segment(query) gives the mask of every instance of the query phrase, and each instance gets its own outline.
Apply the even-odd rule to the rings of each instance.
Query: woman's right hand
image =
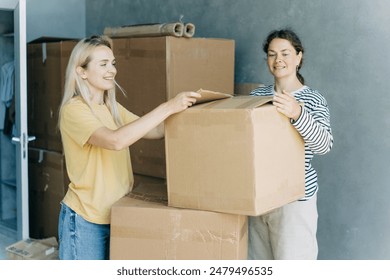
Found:
[[[195,92],[181,92],[173,98],[166,102],[169,107],[171,114],[174,114],[182,111],[190,107],[195,103],[196,103],[196,98],[200,98],[201,96],[199,93]]]

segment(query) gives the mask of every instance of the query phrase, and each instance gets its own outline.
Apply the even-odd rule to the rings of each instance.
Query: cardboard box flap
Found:
[[[202,94],[202,100],[199,105],[198,100],[193,109],[201,109],[205,108],[210,109],[208,108],[217,109],[253,109],[264,105],[272,102],[273,98],[272,96],[232,96],[227,94],[216,92],[200,90],[198,92]],[[203,98],[203,94],[206,96]],[[209,102],[214,101],[216,102]]]
[[[222,93],[208,90],[200,89],[196,92],[202,95],[201,96],[199,99],[198,97],[196,102],[197,106],[199,104],[206,103],[212,101],[228,98],[230,98],[233,96],[230,94]]]

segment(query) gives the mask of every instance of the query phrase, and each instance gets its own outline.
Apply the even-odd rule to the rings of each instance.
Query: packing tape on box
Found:
[[[157,203],[162,203],[166,205],[168,200],[166,196],[162,195],[156,195],[143,193],[139,193],[133,190],[131,193],[127,194],[128,197],[144,201],[152,202]]]
[[[237,233],[226,233],[219,231],[204,229],[191,229],[183,228],[178,222],[174,222],[169,228],[171,229],[168,231],[164,230],[161,228],[149,229],[151,228],[142,228],[134,226],[125,226],[111,225],[111,233],[112,237],[119,238],[144,239],[154,240],[159,239],[184,242],[198,242],[205,243],[216,242],[223,243],[221,242],[235,243],[237,239]],[[247,229],[247,222],[242,227],[239,232],[240,236],[244,236]]]
[[[46,43],[42,43],[42,63],[44,64],[46,62],[47,56],[47,52]]]
[[[240,198],[236,196],[230,197],[224,197],[223,201],[219,200],[219,197],[213,196],[213,198],[210,197],[210,194],[205,195],[204,190],[200,190],[200,186],[199,185],[195,187],[193,186],[190,188],[197,190],[196,199],[194,199],[194,194],[188,190],[186,194],[176,192],[171,190],[169,194],[168,201],[169,201],[168,206],[172,207],[197,209],[199,210],[201,209],[206,210],[208,205],[204,205],[200,202],[212,199],[213,201],[219,201],[219,203],[214,203],[211,210],[220,213],[224,213],[219,210],[228,206],[229,206],[231,213],[238,213],[241,215],[248,215],[253,207],[253,200],[249,197],[244,197]],[[224,186],[220,186],[219,191],[224,191],[222,190],[226,188]],[[182,180],[182,184],[184,185],[187,183]],[[207,210],[210,211],[210,209]]]

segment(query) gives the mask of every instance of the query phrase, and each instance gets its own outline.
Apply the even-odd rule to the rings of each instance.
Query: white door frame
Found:
[[[17,189],[16,193],[17,219],[17,239],[25,239],[29,237],[29,215],[28,192],[28,144],[29,140],[27,126],[27,52],[26,29],[26,0],[2,0],[0,4],[0,9],[9,10],[14,10],[14,44],[15,48],[14,52],[15,60],[15,91],[16,127],[17,135],[11,139],[16,145],[16,179]]]

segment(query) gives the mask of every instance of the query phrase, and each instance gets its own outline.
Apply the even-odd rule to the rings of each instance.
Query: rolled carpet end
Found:
[[[176,23],[167,23],[162,25],[161,30],[161,34],[174,36],[178,37],[182,37],[184,34],[184,28],[185,28],[184,24],[183,24],[179,22],[174,22]]]
[[[191,23],[186,23],[184,26],[183,38],[184,37],[190,38],[194,36],[195,32],[195,25]]]
[[[184,24],[179,22],[173,22],[175,23],[152,24],[131,25],[127,26],[117,27],[106,27],[104,30],[104,34],[111,37],[137,37],[160,36],[171,36],[182,37],[184,34]]]

